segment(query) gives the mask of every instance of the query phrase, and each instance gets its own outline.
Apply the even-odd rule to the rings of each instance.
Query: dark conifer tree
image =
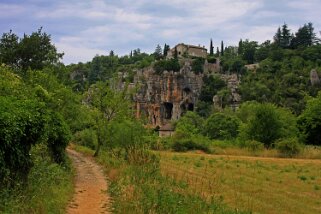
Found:
[[[212,39],[210,41],[210,56],[213,56],[214,54],[214,49]]]

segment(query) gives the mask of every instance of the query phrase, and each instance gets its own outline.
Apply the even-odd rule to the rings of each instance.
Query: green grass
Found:
[[[206,200],[212,196],[217,200],[222,199],[230,208],[257,213],[320,213],[321,209],[321,193],[320,189],[321,183],[321,160],[297,159],[270,158],[216,155],[187,153],[157,152],[161,157],[161,172],[163,176],[172,178],[178,182],[185,182],[188,187],[185,191],[197,195]]]
[[[18,185],[12,190],[4,189],[0,190],[0,213],[10,214],[29,213],[27,214],[38,213],[51,213],[53,214],[64,213],[68,202],[73,193],[73,173],[70,167],[70,162],[68,161],[64,167],[53,163],[48,157],[45,147],[40,145],[32,149],[32,154],[34,165],[29,175],[27,188]]]

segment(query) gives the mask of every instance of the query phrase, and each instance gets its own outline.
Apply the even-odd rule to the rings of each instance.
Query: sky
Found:
[[[213,39],[215,49],[223,40],[225,45],[237,45],[240,39],[248,39],[260,42],[272,39],[278,27],[286,23],[294,33],[306,23],[312,22],[316,33],[320,38],[321,25],[320,12],[321,0],[156,0],[60,0],[0,0],[0,24],[1,34],[11,30],[18,35],[30,34],[43,26],[43,31],[51,35],[52,40],[59,52],[65,53],[62,61],[66,64],[90,61],[96,55],[108,55],[112,49],[119,56],[129,54],[132,49],[140,48],[142,52],[153,53],[158,43],[163,47],[165,43],[172,47],[179,43],[205,46],[209,49],[210,39]]]

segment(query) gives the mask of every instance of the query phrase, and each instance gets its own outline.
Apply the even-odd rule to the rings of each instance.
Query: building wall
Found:
[[[171,137],[174,132],[175,131],[159,131],[159,137]]]
[[[187,45],[182,43],[177,45],[173,48],[171,49],[170,49],[167,54],[167,58],[173,58],[175,54],[175,48],[176,46],[177,53],[179,58],[180,57],[184,57],[185,55],[189,56],[206,58],[207,56],[207,50],[204,48],[196,46],[191,45]]]

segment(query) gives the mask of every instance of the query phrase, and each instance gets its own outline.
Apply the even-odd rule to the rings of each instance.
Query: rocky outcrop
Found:
[[[200,94],[203,82],[202,80],[203,76],[202,74],[196,74],[191,71],[191,67],[187,62],[179,72],[165,71],[161,74],[157,74],[152,68],[148,68],[137,71],[137,73],[134,79],[134,83],[139,85],[140,91],[135,95],[136,111],[137,117],[147,119],[149,124],[156,126],[161,126],[168,123],[172,120],[177,120],[188,110],[193,110]]]
[[[320,80],[317,72],[315,69],[312,69],[310,73],[310,81],[313,86],[316,85],[320,84]]]

